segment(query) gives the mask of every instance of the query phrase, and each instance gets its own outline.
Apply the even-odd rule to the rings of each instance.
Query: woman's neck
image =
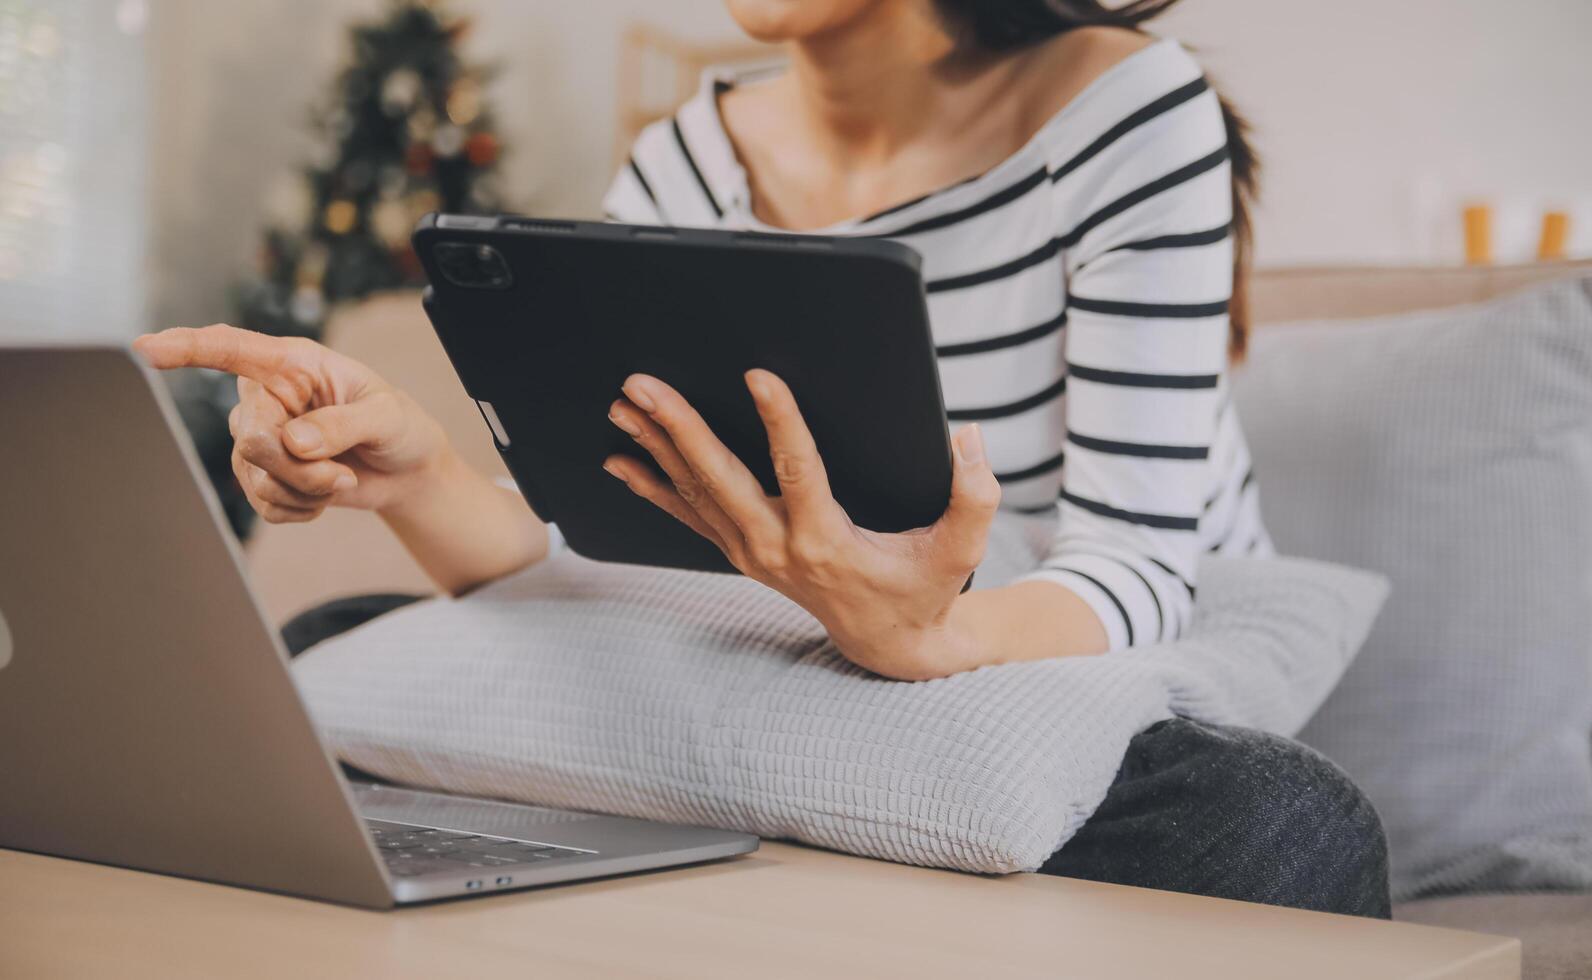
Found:
[[[822,228],[890,207],[989,171],[1027,143],[1038,129],[1098,75],[1151,40],[1128,30],[1080,28],[1046,43],[998,54],[958,45],[934,13],[930,0],[877,0],[847,23],[788,42],[790,69],[771,80],[734,89],[719,101],[720,117],[747,178],[755,217],[769,224],[793,230]]]
[[[883,159],[934,129],[954,129],[1012,77],[1017,66],[1007,59],[1006,70],[996,70],[997,60],[965,54],[926,3],[900,0],[871,5],[852,22],[791,44],[789,81],[793,107],[812,138],[838,157],[858,163]]]

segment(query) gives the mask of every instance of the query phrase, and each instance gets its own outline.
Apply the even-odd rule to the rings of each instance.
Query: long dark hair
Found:
[[[1139,26],[1172,6],[1178,0],[1134,0],[1113,8],[1098,0],[935,0],[943,18],[981,47],[995,52],[1025,47],[1080,27],[1111,26],[1137,30]],[[1230,308],[1230,354],[1238,360],[1245,351],[1249,326],[1247,283],[1252,241],[1250,206],[1257,192],[1259,161],[1247,138],[1249,126],[1225,97],[1218,96],[1227,135],[1232,177],[1232,231],[1234,238],[1234,279]]]

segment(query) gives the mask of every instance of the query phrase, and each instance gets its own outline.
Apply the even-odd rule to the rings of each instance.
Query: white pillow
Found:
[[[1297,729],[1327,694],[1362,639],[1384,593],[1379,577],[1310,561],[1214,559],[1204,564],[1192,633],[1178,644],[1111,655],[1002,666],[919,684],[882,680],[842,660],[812,617],[781,596],[739,577],[598,564],[568,553],[460,600],[433,600],[397,611],[307,652],[293,666],[312,711],[341,759],[400,783],[561,807],[742,830],[901,862],[985,872],[1035,869],[1067,840],[1104,797],[1133,734],[1175,713],[1284,731]],[[1003,517],[979,579],[987,587],[1032,567],[1034,543],[1048,539],[1048,527]]]

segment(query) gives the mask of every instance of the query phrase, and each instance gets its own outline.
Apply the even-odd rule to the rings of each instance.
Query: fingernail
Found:
[[[301,420],[295,420],[288,423],[284,430],[285,435],[294,445],[290,447],[296,452],[311,452],[320,448],[323,444],[323,436],[318,427],[311,423]]]
[[[621,415],[616,411],[610,413],[609,417],[615,426],[635,438],[639,438],[642,433],[641,427],[633,421]]]
[[[628,484],[628,480],[621,469],[615,464],[611,462],[606,461],[603,465],[604,470],[619,480]]]
[[[749,389],[755,398],[759,400],[767,400],[769,393],[767,380],[759,370],[752,370],[745,373],[745,379]]]
[[[656,403],[650,392],[648,382],[638,376],[633,376],[624,383],[623,390],[631,401],[644,411],[651,413],[656,410]]]
[[[984,458],[984,446],[980,427],[975,422],[961,433],[956,440],[957,453],[962,463],[970,465],[980,463]]]
[[[345,493],[354,489],[357,485],[357,480],[352,474],[341,474],[334,482],[333,487],[333,493]]]

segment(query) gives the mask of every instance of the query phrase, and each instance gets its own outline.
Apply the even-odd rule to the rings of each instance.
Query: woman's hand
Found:
[[[231,466],[252,507],[269,523],[310,521],[333,505],[381,511],[416,493],[427,475],[438,469],[449,448],[441,427],[413,402],[367,367],[308,339],[273,337],[221,324],[195,329],[175,328],[137,338],[133,346],[155,368],[199,367],[224,371],[238,376],[239,402],[228,418],[234,445]]]
[[[789,387],[770,371],[754,370],[745,379],[768,433],[771,457],[782,495],[770,498],[746,466],[726,448],[679,393],[656,378],[634,374],[611,409],[611,421],[638,441],[669,477],[666,482],[637,460],[612,456],[604,466],[637,493],[711,540],[741,572],[798,602],[823,624],[843,654],[866,669],[900,680],[945,676],[975,662],[968,648],[975,640],[953,628],[950,612],[969,576],[983,557],[988,531],[1000,499],[1000,488],[985,458],[977,425],[962,430],[953,441],[955,464],[950,504],[944,515],[929,527],[897,534],[877,533],[855,526],[832,496],[824,465]]]
[[[499,487],[464,464],[450,446],[442,428],[409,397],[362,364],[306,339],[275,338],[221,324],[197,329],[172,329],[139,338],[134,347],[156,368],[201,367],[237,374],[241,400],[228,420],[235,441],[232,467],[253,508],[269,523],[310,521],[332,506],[376,510],[430,577],[444,590],[456,594],[536,562],[548,553],[548,532],[516,492]]]

